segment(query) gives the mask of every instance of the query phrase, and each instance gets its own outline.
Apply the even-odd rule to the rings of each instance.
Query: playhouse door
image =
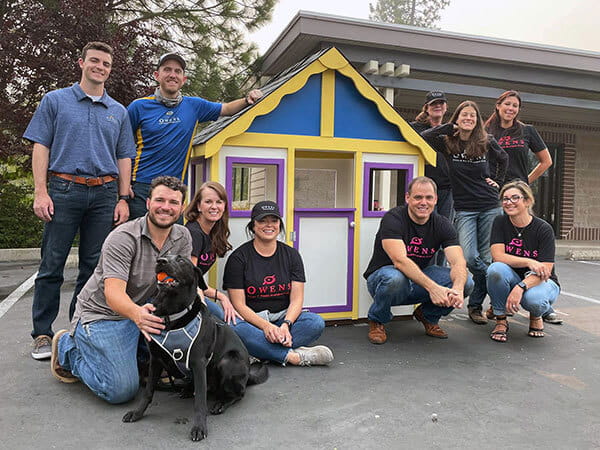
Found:
[[[294,227],[296,233],[294,245],[300,252],[304,262],[307,281],[305,285],[304,305],[315,313],[352,311],[352,302],[353,270],[354,210],[335,210],[327,211],[323,210],[295,209]]]

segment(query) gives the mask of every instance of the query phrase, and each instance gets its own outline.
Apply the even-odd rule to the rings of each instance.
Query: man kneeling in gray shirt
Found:
[[[152,180],[147,206],[148,213],[144,216],[119,226],[106,239],[96,269],[78,296],[70,331],[62,330],[56,333],[53,339],[51,368],[55,377],[64,382],[70,383],[82,380],[96,395],[110,403],[123,403],[133,398],[138,391],[139,381],[137,354],[140,332],[149,340],[149,333],[158,334],[164,327],[162,319],[152,314],[154,306],[146,301],[157,293],[155,266],[158,258],[170,253],[190,258],[192,248],[190,232],[186,228],[176,223],[182,213],[186,187],[178,178],[162,176]]]

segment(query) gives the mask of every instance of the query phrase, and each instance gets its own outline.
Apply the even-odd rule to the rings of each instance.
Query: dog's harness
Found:
[[[191,370],[189,364],[190,353],[189,351],[196,339],[201,328],[202,320],[201,314],[200,313],[188,323],[185,327],[176,329],[167,330],[162,330],[160,334],[150,334],[151,338],[165,351],[168,353],[183,376],[187,378],[191,375]],[[182,312],[163,318],[166,324],[181,317],[187,313],[188,309]]]

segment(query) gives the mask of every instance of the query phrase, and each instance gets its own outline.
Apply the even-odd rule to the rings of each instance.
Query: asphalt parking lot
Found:
[[[600,262],[559,261],[556,266],[563,290],[555,307],[566,321],[560,326],[546,324],[545,339],[527,338],[527,317],[519,314],[512,319],[508,343],[499,345],[488,338],[492,325],[476,325],[467,320],[465,309],[456,311],[441,323],[451,336],[447,341],[427,337],[417,321],[397,321],[388,326],[388,343],[379,347],[368,343],[366,324],[328,326],[320,342],[333,348],[336,359],[330,367],[303,368],[270,366],[270,379],[263,385],[250,387],[245,398],[220,416],[210,416],[208,439],[196,444],[188,439],[193,401],[179,399],[175,393],[159,392],[141,422],[124,424],[120,419],[135,403],[113,406],[94,397],[84,386],[61,384],[51,376],[48,362],[34,361],[29,355],[32,290],[28,291],[0,317],[0,364],[0,429],[2,448],[90,448],[94,449],[123,448],[293,448],[346,449],[363,448],[410,448],[425,449],[470,448],[585,449],[600,448],[600,389],[597,380],[600,369]],[[35,263],[0,263],[0,300],[9,295],[37,270]],[[68,268],[57,329],[64,327],[75,271]]]

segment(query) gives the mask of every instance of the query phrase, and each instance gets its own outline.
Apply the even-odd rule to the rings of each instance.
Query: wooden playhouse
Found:
[[[349,62],[336,48],[327,48],[305,59],[276,76],[261,88],[264,98],[232,117],[223,118],[211,124],[196,135],[191,152],[189,171],[190,196],[205,180],[216,180],[225,186],[229,197],[231,240],[234,248],[248,239],[244,232],[253,204],[261,200],[273,200],[279,204],[285,222],[286,242],[299,250],[304,260],[307,280],[305,287],[305,306],[327,319],[355,319],[365,317],[371,302],[362,274],[371,256],[374,237],[381,218],[386,210],[404,202],[406,187],[412,178],[423,174],[425,163],[435,164],[436,154],[365,78]],[[209,275],[212,286],[221,286],[224,261],[220,260]],[[412,307],[394,307],[394,314],[412,314]]]

